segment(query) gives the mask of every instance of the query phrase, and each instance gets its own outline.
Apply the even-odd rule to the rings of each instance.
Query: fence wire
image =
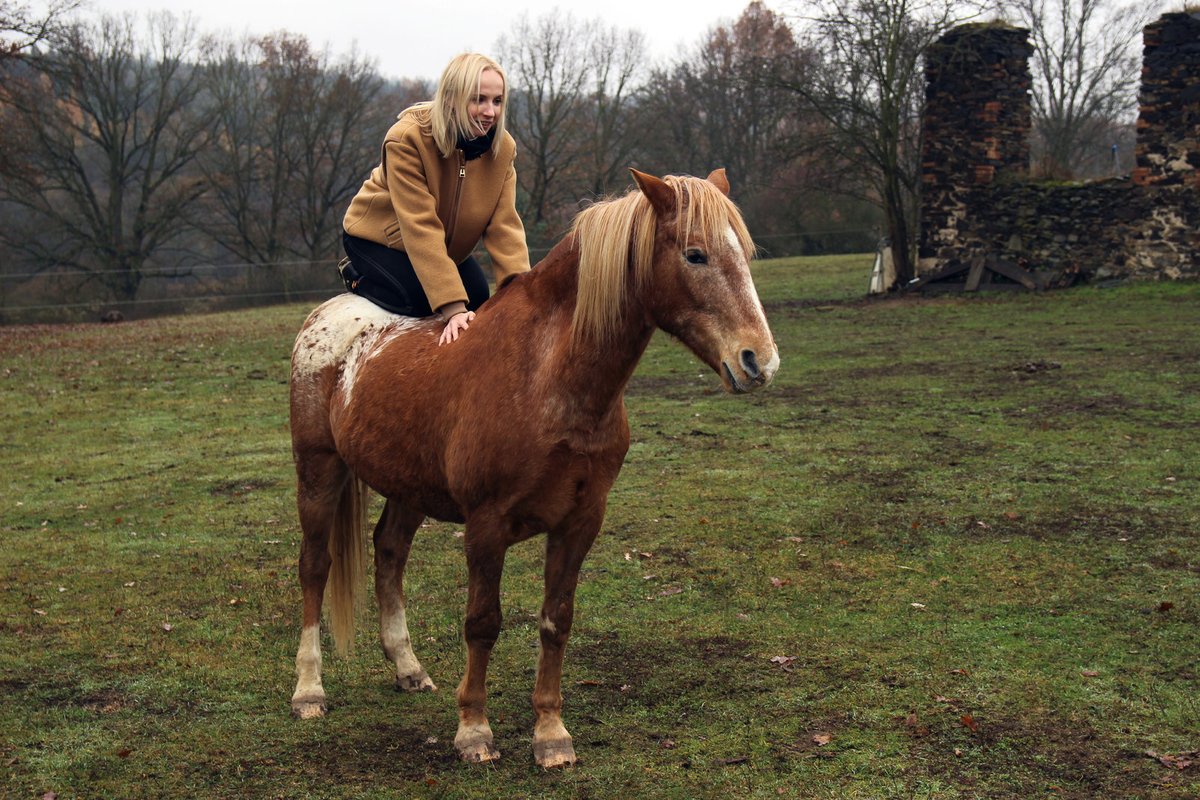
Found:
[[[176,267],[154,266],[140,273],[136,296],[124,299],[105,299],[104,281],[126,273],[121,270],[92,270],[53,268],[37,271],[0,272],[0,324],[85,321],[100,318],[135,318],[167,314],[202,312],[323,299],[344,291],[336,271],[336,257],[325,260],[292,260],[269,263],[199,263]],[[871,250],[879,232],[875,228],[804,230],[756,236],[760,258]],[[530,261],[537,262],[553,248],[549,246],[530,248]],[[96,296],[80,297],[82,284]],[[486,252],[475,253],[482,263],[488,264]]]

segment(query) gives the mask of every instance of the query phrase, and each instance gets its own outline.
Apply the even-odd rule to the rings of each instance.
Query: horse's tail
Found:
[[[366,485],[352,473],[342,488],[335,512],[329,544],[331,563],[326,595],[330,627],[337,651],[345,657],[353,646],[355,617],[360,601],[359,596],[365,573],[364,523],[367,514],[368,492]]]

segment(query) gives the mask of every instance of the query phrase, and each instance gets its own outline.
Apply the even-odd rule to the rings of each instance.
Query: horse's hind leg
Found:
[[[403,586],[403,575],[414,535],[424,518],[423,514],[408,509],[389,498],[374,531],[375,561],[375,589],[380,612],[380,633],[382,647],[386,658],[396,665],[396,688],[408,691],[436,691],[436,686],[414,655],[407,623]]]
[[[493,734],[486,716],[486,674],[491,652],[501,629],[500,585],[506,547],[499,521],[478,515],[468,520],[465,545],[468,568],[468,603],[464,631],[467,648],[467,667],[456,693],[460,719],[454,743],[462,759],[469,762],[485,762],[499,759],[500,753],[494,746]]]
[[[298,481],[297,502],[302,535],[299,574],[303,597],[303,619],[301,636],[296,658],[297,683],[291,702],[293,716],[303,719],[322,716],[326,710],[326,699],[321,680],[320,622],[323,597],[331,565],[328,543],[339,499],[350,476],[348,469],[335,453],[320,453],[297,458]]]

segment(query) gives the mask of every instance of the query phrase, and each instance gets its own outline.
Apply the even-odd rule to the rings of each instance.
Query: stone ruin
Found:
[[[1028,31],[996,24],[961,26],[945,36],[927,52],[927,88],[922,157],[922,198],[916,287],[925,290],[973,290],[984,286],[1038,289],[1114,279],[1200,279],[1200,13],[1168,13],[1144,29],[1143,73],[1137,127],[1136,166],[1131,175],[1086,183],[1035,181],[1029,178],[1030,96]]]

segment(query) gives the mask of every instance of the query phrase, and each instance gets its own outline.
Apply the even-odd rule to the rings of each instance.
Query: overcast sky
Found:
[[[494,55],[496,41],[511,30],[523,12],[533,19],[549,13],[571,13],[578,21],[600,17],[606,24],[643,31],[653,60],[668,60],[681,50],[691,49],[712,26],[736,19],[751,0],[606,0],[584,3],[538,0],[299,0],[284,3],[277,0],[90,0],[87,13],[162,10],[193,14],[205,31],[260,34],[280,30],[303,34],[318,48],[328,44],[334,54],[347,53],[356,42],[359,53],[375,59],[381,73],[388,77],[421,77],[435,79],[452,56],[468,49]],[[787,0],[767,0],[767,7],[780,11]]]

